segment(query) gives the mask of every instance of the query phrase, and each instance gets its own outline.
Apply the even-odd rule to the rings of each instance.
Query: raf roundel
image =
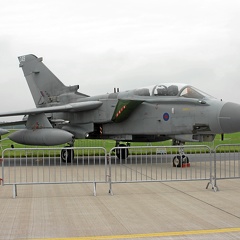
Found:
[[[168,121],[169,119],[169,114],[168,113],[164,113],[163,116],[164,121]]]

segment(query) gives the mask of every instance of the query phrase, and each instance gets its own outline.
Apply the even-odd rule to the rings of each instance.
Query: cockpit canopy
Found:
[[[165,84],[161,84],[153,86],[142,88],[136,89],[134,90],[134,94],[140,96],[175,96],[188,98],[205,99],[209,98],[213,98],[213,97],[189,85],[185,84],[178,83],[174,84],[168,83],[163,83]]]

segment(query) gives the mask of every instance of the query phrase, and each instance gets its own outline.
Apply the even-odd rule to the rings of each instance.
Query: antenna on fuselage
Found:
[[[115,93],[119,92],[119,88],[114,88],[114,93]]]

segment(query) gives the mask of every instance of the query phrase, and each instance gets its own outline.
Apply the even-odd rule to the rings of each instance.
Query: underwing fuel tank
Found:
[[[46,128],[42,129],[36,129],[32,130],[26,129],[17,131],[9,135],[9,139],[17,143],[26,145],[30,145],[49,146],[58,145],[66,143],[72,141],[72,140],[74,136],[70,133],[66,131],[59,129],[49,128]]]

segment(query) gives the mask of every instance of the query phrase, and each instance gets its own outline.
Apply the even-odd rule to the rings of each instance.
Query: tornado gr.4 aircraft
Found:
[[[120,92],[116,91],[112,93],[95,96],[91,96],[78,92],[79,85],[66,87],[43,63],[43,59],[32,55],[27,55],[18,57],[20,64],[37,108],[31,109],[4,113],[0,113],[0,117],[19,115],[29,115],[26,119],[26,129],[15,132],[8,136],[11,140],[21,144],[47,146],[70,143],[73,147],[74,139],[114,139],[117,146],[124,146],[120,141],[133,142],[153,142],[171,139],[176,143],[213,141],[216,134],[231,133],[240,131],[240,105],[233,103],[220,101],[201,91],[189,85],[176,83],[161,83],[156,85]],[[62,151],[62,156],[63,160],[69,160],[72,156],[72,152],[68,150]],[[126,158],[128,153],[125,148],[118,152],[119,156]]]

